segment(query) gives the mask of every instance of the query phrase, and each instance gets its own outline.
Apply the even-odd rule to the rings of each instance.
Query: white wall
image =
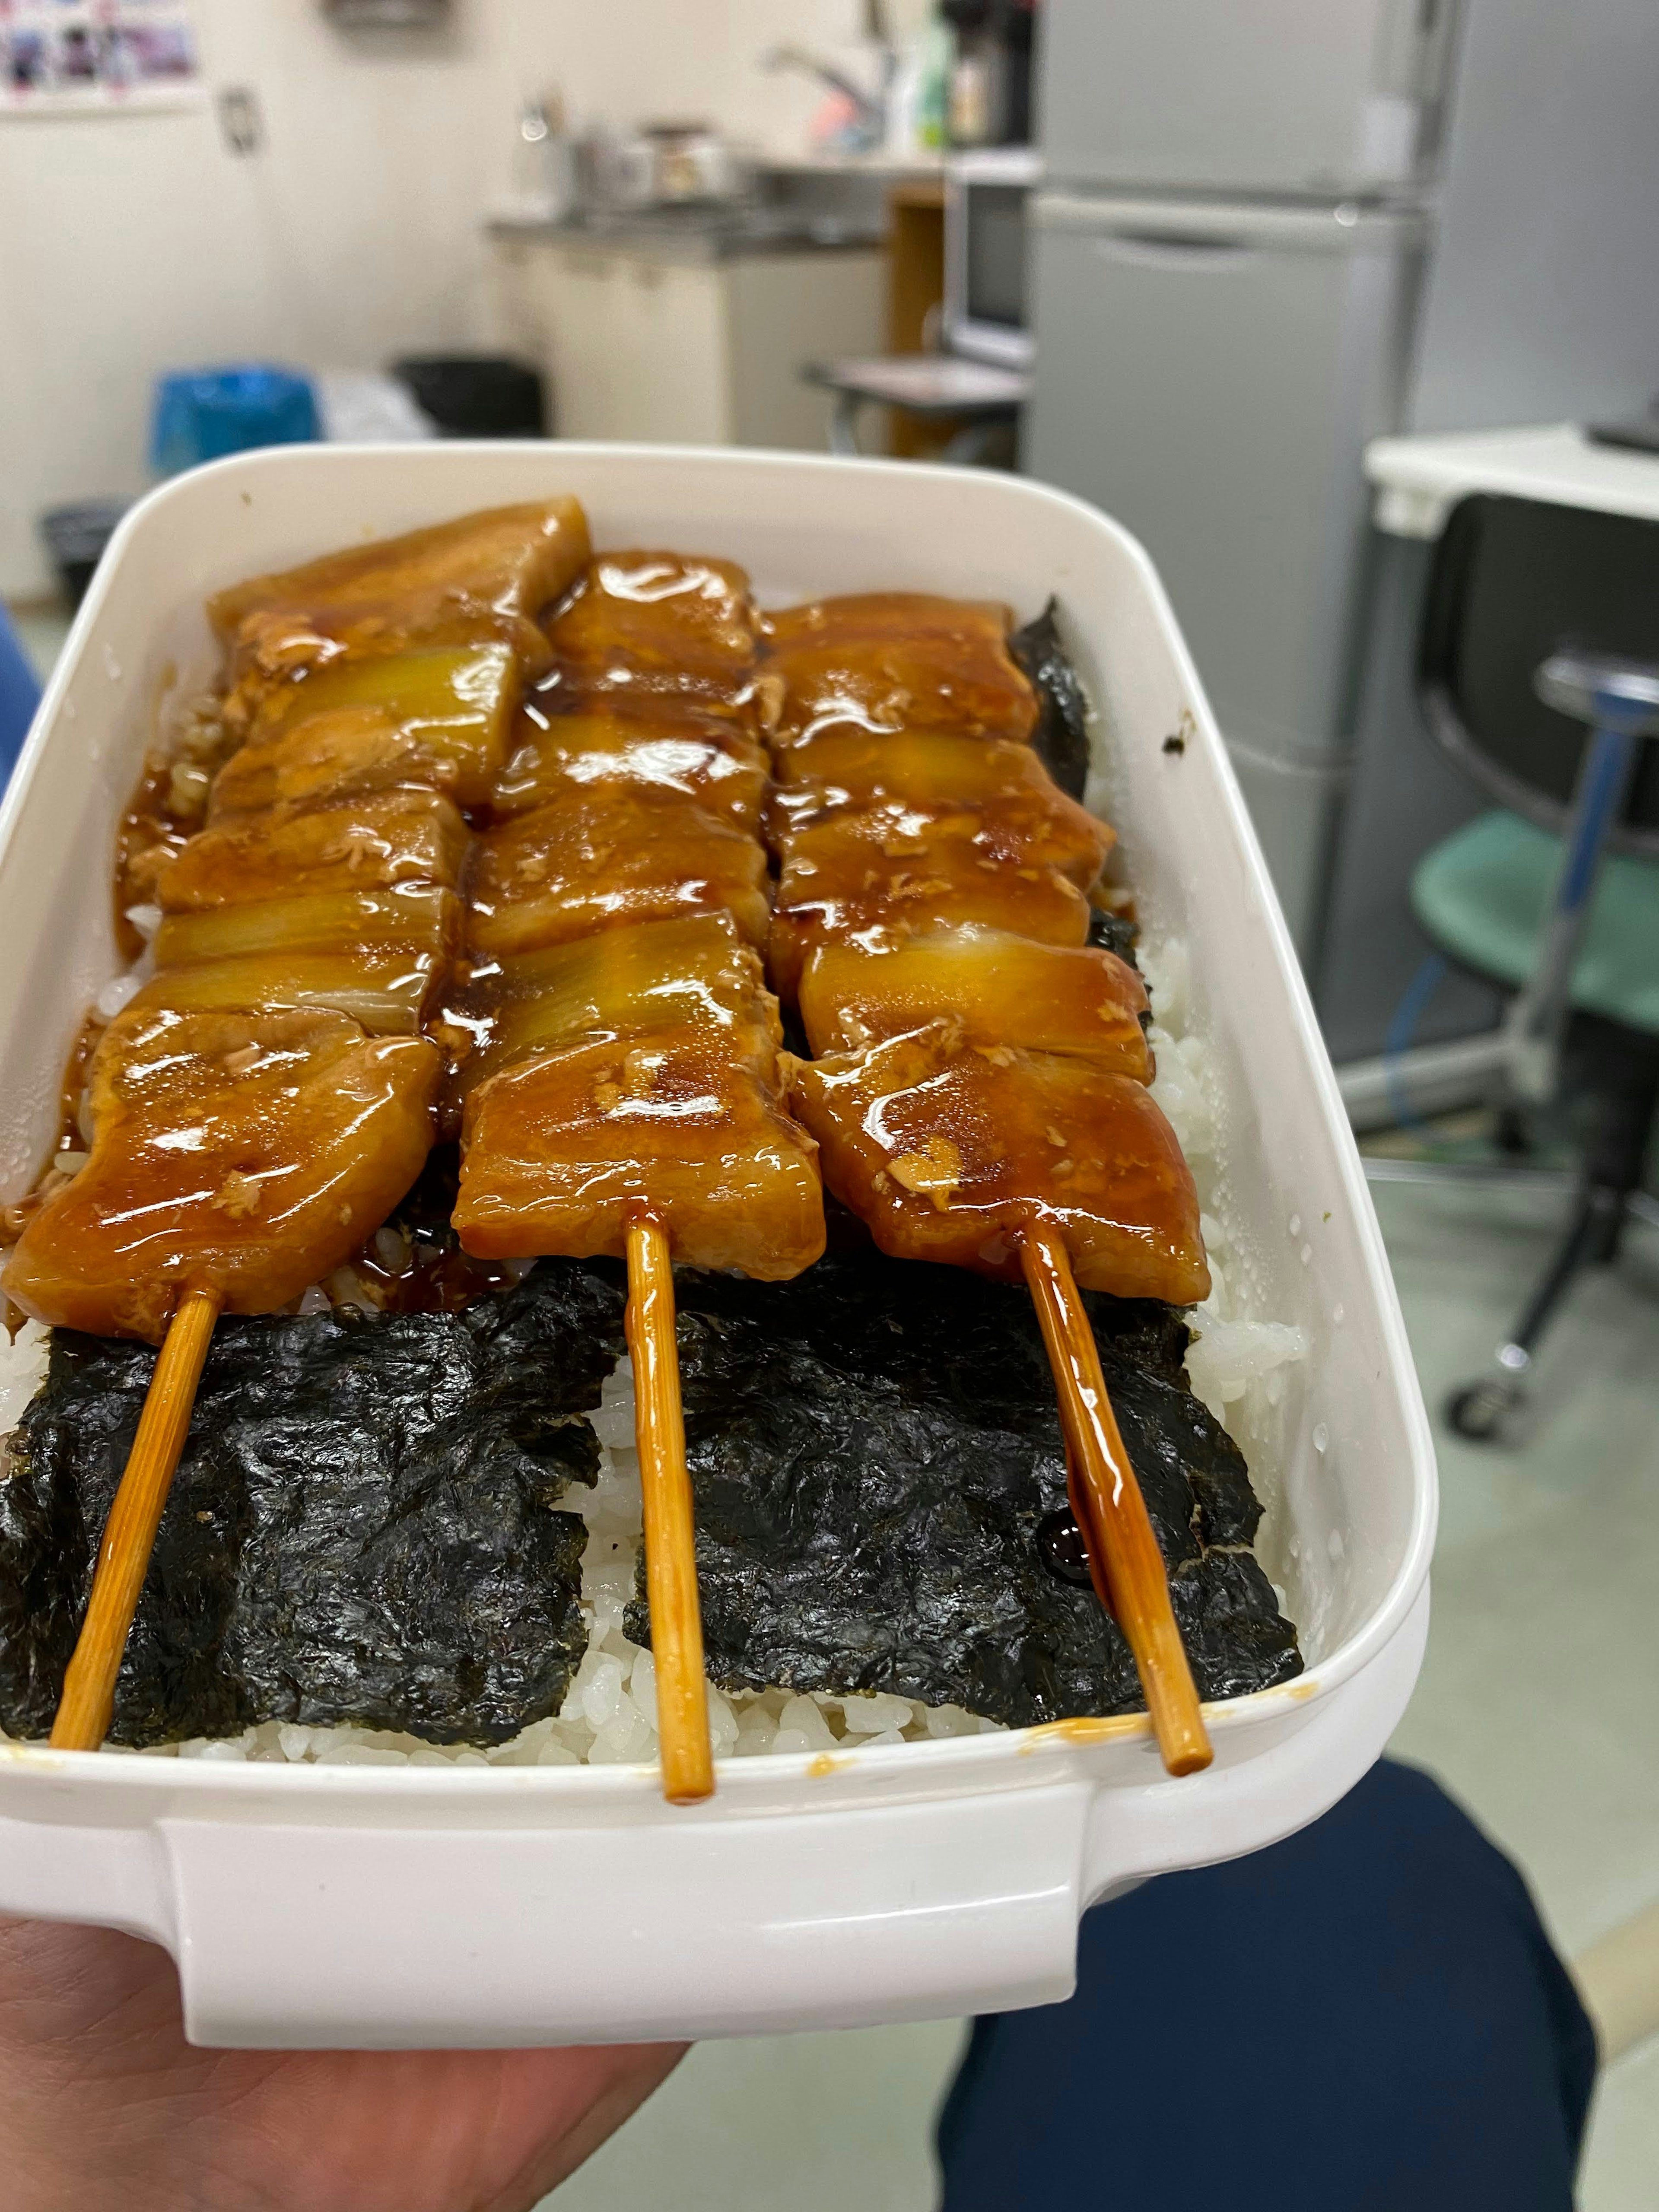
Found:
[[[1659,161],[1653,146],[1653,104],[1659,58],[1654,0],[1577,0],[1565,19],[1558,0],[1465,0],[1467,16],[1437,234],[1423,312],[1411,427],[1427,431],[1570,418],[1589,421],[1638,413],[1659,384]]]
[[[856,35],[858,0],[457,0],[453,30],[440,38],[343,38],[311,0],[197,0],[196,16],[209,85],[249,84],[258,94],[266,130],[264,152],[240,161],[224,151],[210,107],[180,114],[0,121],[0,594],[24,597],[48,582],[33,521],[40,508],[65,499],[142,489],[151,382],[161,369],[253,356],[316,367],[376,367],[396,353],[462,345],[486,336],[480,222],[504,177],[516,110],[525,94],[557,86],[577,123],[704,115],[774,150],[799,149],[816,95],[805,82],[761,73],[758,54],[784,39],[829,50]],[[908,25],[925,12],[925,0],[905,0],[894,14]]]

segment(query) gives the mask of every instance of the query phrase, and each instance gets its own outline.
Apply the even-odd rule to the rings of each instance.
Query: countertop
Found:
[[[753,166],[757,172],[781,176],[838,176],[899,180],[941,179],[945,173],[946,156],[942,153],[893,155],[878,151],[866,155],[808,155],[798,157],[760,155],[754,158]]]
[[[885,243],[882,230],[827,217],[746,209],[698,208],[589,214],[556,222],[500,212],[489,218],[487,230],[498,240],[585,246],[682,264],[703,265],[752,257],[877,250]]]

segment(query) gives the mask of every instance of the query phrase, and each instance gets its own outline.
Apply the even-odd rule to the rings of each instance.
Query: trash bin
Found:
[[[391,373],[409,388],[421,409],[437,424],[442,436],[477,438],[539,437],[550,434],[543,379],[536,370],[505,357],[481,356],[407,357],[391,363]]]
[[[167,374],[156,382],[150,460],[159,475],[171,475],[203,462],[255,447],[318,440],[322,431],[315,392],[309,379],[295,372],[268,364],[238,364]]]
[[[71,611],[79,606],[106,545],[130,503],[127,500],[111,498],[70,503],[47,510],[40,517],[39,526],[58,579],[61,592]]]

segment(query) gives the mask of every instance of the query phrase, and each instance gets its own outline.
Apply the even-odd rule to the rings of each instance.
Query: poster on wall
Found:
[[[138,107],[174,107],[198,104],[204,96],[191,23],[183,0],[0,0],[0,117],[112,113]]]

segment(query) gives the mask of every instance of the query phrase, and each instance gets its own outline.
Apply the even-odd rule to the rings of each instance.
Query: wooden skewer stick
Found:
[[[1164,1561],[1110,1404],[1097,1350],[1062,1239],[1041,1224],[1032,1223],[1021,1237],[1021,1258],[1056,1384],[1073,1501],[1097,1589],[1122,1630],[1133,1654],[1164,1765],[1172,1775],[1184,1775],[1207,1766],[1212,1755],[1191,1672],[1174,1616]]]
[[[1092,1526],[1087,1498],[1079,1473],[1077,1455],[1068,1439],[1064,1446],[1068,1501],[1083,1543],[1091,1583],[1102,1608],[1115,1619],[1115,1611],[1102,1558],[1103,1549]]]
[[[186,1291],[177,1305],[156,1362],[133,1444],[103,1532],[85,1617],[70,1662],[50,1741],[54,1748],[98,1750],[110,1725],[117,1677],[161,1516],[187,1433],[198,1387],[222,1304],[217,1290]]]
[[[665,1231],[647,1206],[629,1218],[626,1239],[629,1291],[624,1327],[633,1363],[643,1503],[647,1592],[653,1652],[663,1792],[671,1803],[688,1804],[708,1798],[714,1788],[695,1554],[691,1492],[686,1464],[670,1249]]]

